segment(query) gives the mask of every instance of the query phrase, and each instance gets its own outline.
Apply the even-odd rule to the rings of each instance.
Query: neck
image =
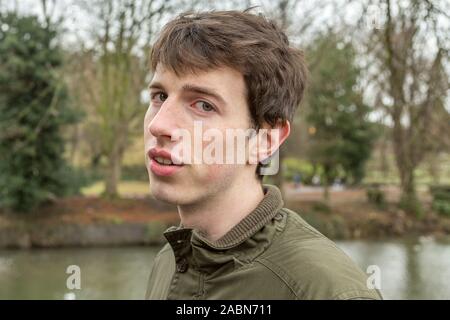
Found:
[[[211,242],[219,239],[224,235],[256,208],[263,198],[264,194],[261,183],[255,179],[249,179],[252,181],[244,182],[242,183],[236,183],[229,188],[199,203],[187,205],[177,206],[181,220],[181,224],[185,227],[194,229]]]

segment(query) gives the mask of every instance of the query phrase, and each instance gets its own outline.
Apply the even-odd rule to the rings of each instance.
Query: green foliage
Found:
[[[450,185],[445,185],[439,186],[435,185],[437,186],[430,186],[430,192],[433,198],[432,205],[433,210],[434,210],[440,214],[443,215],[450,217]]]
[[[146,168],[144,165],[140,164],[141,165],[133,165],[123,166],[122,169],[122,173],[121,180],[124,181],[139,181],[148,182],[149,176],[148,178],[148,173]]]
[[[164,223],[160,221],[152,221],[147,224],[146,233],[147,238],[152,242],[160,242],[163,232],[167,230],[167,225]]]
[[[336,214],[329,215],[331,214],[324,215],[315,211],[310,212],[302,213],[302,217],[313,227],[326,236],[332,239],[348,239],[350,235],[350,231],[347,222],[340,216]]]
[[[415,215],[418,218],[422,218],[424,213],[422,205],[417,196],[415,193],[404,193],[401,197],[399,204],[399,207],[403,209],[407,213]]]
[[[65,188],[65,195],[82,195],[81,189],[87,186],[100,179],[100,175],[92,172],[92,170],[88,170],[84,168],[77,168],[64,165],[63,169],[61,172],[60,178],[64,181],[68,182]]]
[[[311,146],[309,153],[310,159],[322,166],[324,181],[330,183],[335,177],[341,177],[348,183],[355,184],[360,183],[364,175],[364,166],[370,155],[377,134],[375,126],[368,119],[370,108],[362,102],[362,93],[357,88],[357,82],[360,72],[355,63],[356,52],[350,43],[345,43],[334,34],[329,34],[318,39],[310,50],[311,57],[320,57],[311,74],[311,85],[308,98],[307,122],[313,130],[309,132],[311,136]]]
[[[283,159],[283,165],[285,169],[283,172],[285,179],[292,180],[295,174],[300,173],[302,178],[302,183],[310,184],[315,173],[314,166],[310,162],[296,158],[290,158]]]
[[[58,68],[62,63],[62,53],[56,44],[56,30],[51,26],[43,27],[35,16],[20,17],[13,13],[8,13],[0,16],[0,206],[17,211],[28,211],[41,203],[67,193],[70,182],[66,178],[69,170],[63,159],[64,143],[61,134],[61,126],[77,121],[78,115],[69,106],[67,93],[64,83],[58,75]]]
[[[320,202],[315,202],[312,207],[312,209],[313,211],[318,212],[330,214],[331,213],[331,209],[329,205],[325,202],[324,202],[318,201]]]
[[[380,189],[380,185],[378,184],[371,184],[373,185],[369,185],[366,189],[366,193],[368,201],[373,204],[379,208],[384,209],[386,206],[386,200],[384,192]]]

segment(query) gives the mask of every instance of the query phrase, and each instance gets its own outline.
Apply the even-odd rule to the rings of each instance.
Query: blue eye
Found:
[[[215,108],[210,104],[204,101],[197,101],[191,106],[193,106],[201,111],[206,112],[216,111],[215,110]]]

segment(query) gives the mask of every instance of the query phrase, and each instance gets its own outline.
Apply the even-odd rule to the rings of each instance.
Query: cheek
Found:
[[[206,179],[211,182],[220,179],[225,173],[225,166],[221,165],[207,165],[206,168],[207,172]]]
[[[205,185],[212,184],[210,185],[219,184],[225,184],[233,178],[236,173],[236,167],[229,165],[217,165],[205,165],[203,169],[204,170],[203,179],[202,179]]]

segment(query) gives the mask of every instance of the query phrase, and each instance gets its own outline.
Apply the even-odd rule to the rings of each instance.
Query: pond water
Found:
[[[155,247],[122,247],[118,248],[82,248],[15,250],[0,250],[0,299],[137,299],[143,299],[152,262],[159,248]],[[428,238],[421,238],[420,240],[370,241],[341,241],[337,243],[365,272],[370,265],[375,265],[380,269],[381,291],[386,299],[450,299],[450,243],[440,243]],[[69,276],[66,272],[69,265],[78,265],[81,271],[81,289],[70,290],[65,286]]]

